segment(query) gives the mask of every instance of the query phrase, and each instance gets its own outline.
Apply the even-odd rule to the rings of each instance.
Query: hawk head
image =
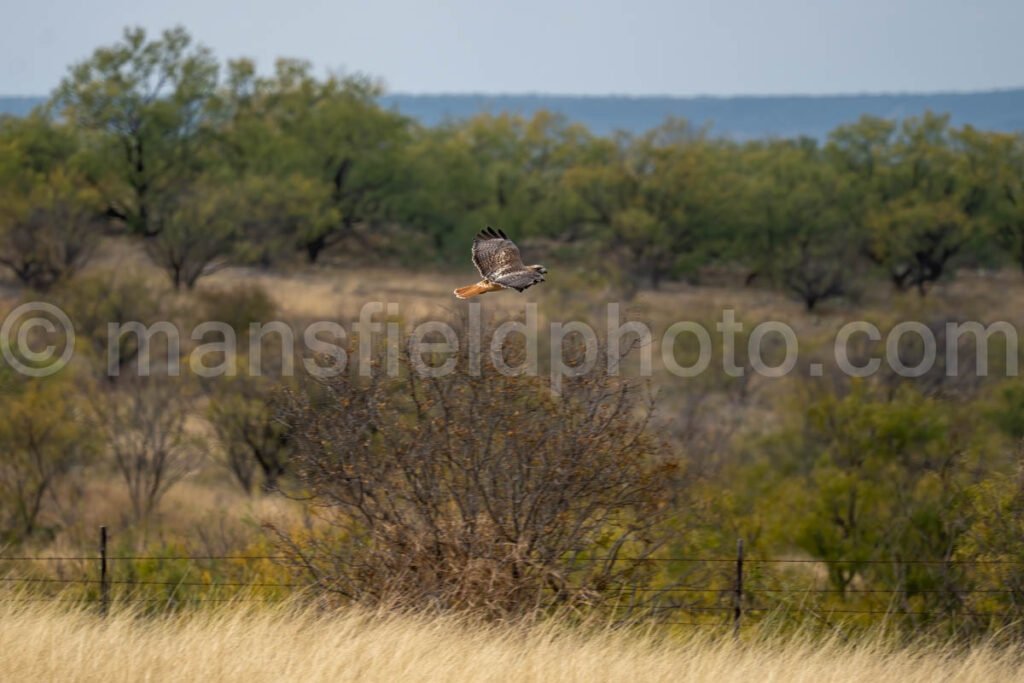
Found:
[[[542,265],[531,265],[527,267],[543,275],[547,273],[547,268]]]

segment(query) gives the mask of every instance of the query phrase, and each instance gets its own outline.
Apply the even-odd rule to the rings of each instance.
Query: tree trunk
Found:
[[[306,241],[305,248],[309,265],[317,262],[319,255],[326,245],[326,235],[321,235],[308,241]]]

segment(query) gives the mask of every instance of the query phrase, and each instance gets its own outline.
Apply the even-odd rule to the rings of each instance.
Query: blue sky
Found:
[[[250,56],[266,71],[278,56],[309,58],[322,74],[330,70],[361,71],[382,78],[391,91],[425,93],[451,92],[669,95],[809,94],[975,90],[1024,86],[1024,0],[782,0],[717,2],[712,0],[592,0],[588,2],[525,0],[514,3],[489,3],[466,0],[402,0],[367,2],[305,0],[229,2],[186,0],[155,2],[145,0],[0,0],[0,94],[46,94],[54,87],[70,63],[86,57],[96,46],[116,41],[125,25],[142,25],[153,32],[180,23],[221,58]]]

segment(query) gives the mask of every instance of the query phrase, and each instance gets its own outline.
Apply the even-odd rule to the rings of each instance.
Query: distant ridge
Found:
[[[0,96],[0,115],[7,114],[18,116],[25,116],[36,106],[45,102],[45,98],[40,97],[18,96]]]
[[[448,118],[462,118],[480,112],[511,112],[528,115],[542,108],[558,112],[571,120],[583,123],[596,133],[606,134],[617,129],[638,132],[657,126],[669,116],[682,117],[698,125],[710,125],[713,134],[738,139],[805,136],[823,138],[837,126],[855,121],[864,114],[900,119],[930,111],[950,114],[954,125],[970,124],[981,129],[1011,132],[1024,130],[1024,88],[976,93],[807,96],[656,97],[529,95],[386,95],[382,99],[384,103],[428,125],[434,125]]]
[[[807,96],[664,97],[451,94],[433,95],[388,94],[381,98],[382,104],[395,109],[428,125],[465,118],[484,112],[496,113],[509,112],[528,116],[541,109],[551,110],[586,125],[594,132],[604,134],[617,130],[642,132],[660,124],[669,116],[684,118],[697,125],[710,125],[712,134],[737,139],[808,136],[822,139],[837,126],[854,121],[865,114],[898,119],[930,111],[950,114],[954,125],[970,124],[980,129],[1010,132],[1024,131],[1024,87],[990,92],[920,94],[874,94]],[[0,112],[23,116],[44,99],[37,97],[0,97]]]

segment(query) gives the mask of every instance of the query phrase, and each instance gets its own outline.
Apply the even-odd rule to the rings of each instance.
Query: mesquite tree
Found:
[[[406,365],[398,378],[380,371],[370,378],[345,375],[292,392],[284,417],[294,437],[293,472],[321,522],[302,530],[273,528],[296,569],[310,576],[325,596],[362,603],[474,610],[494,617],[559,606],[612,604],[623,587],[645,582],[651,565],[643,561],[656,548],[670,466],[661,457],[647,427],[651,406],[639,388],[598,371],[566,381],[557,397],[540,377],[502,375],[485,361],[477,374],[461,363],[442,377],[425,377]],[[415,352],[405,351],[402,360],[416,364]]]

